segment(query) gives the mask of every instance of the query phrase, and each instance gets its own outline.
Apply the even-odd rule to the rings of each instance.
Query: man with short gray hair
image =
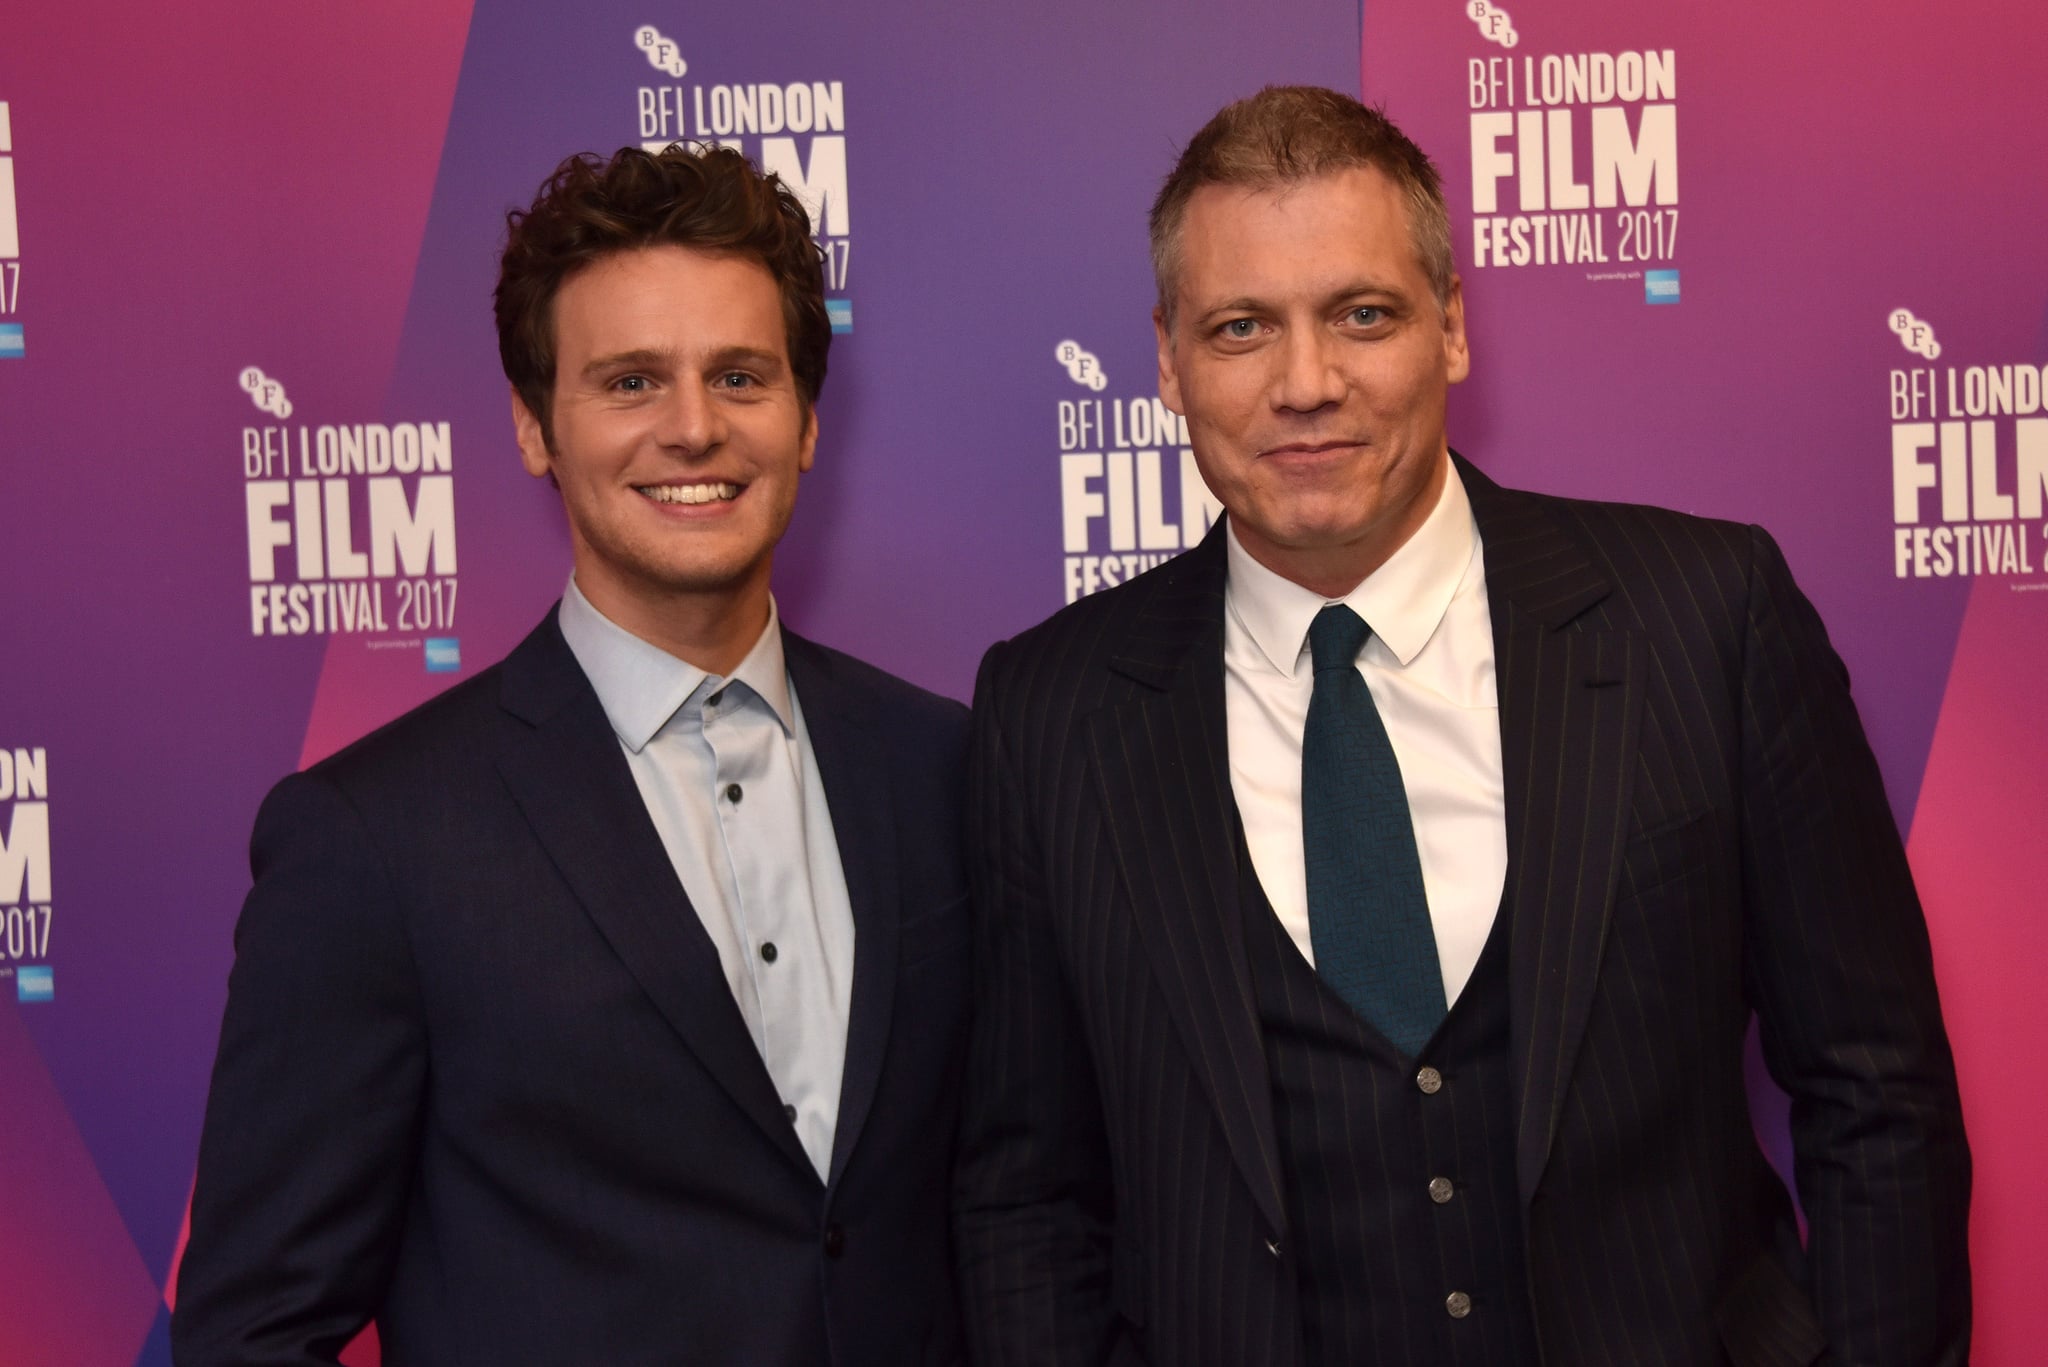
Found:
[[[1464,311],[1436,169],[1383,115],[1333,91],[1283,87],[1227,107],[1190,142],[1152,211],[1160,382],[1226,515],[1200,547],[990,650],[977,685],[970,844],[977,905],[977,1006],[956,1217],[970,1341],[982,1364],[1482,1364],[1965,1363],[1969,1344],[1968,1155],[1921,911],[1876,766],[1821,622],[1763,530],[1653,509],[1545,497],[1501,488],[1447,447],[1446,391],[1470,371]],[[1753,1012],[1771,1072],[1787,1092],[1809,1241],[1751,1129],[1742,1059]]]

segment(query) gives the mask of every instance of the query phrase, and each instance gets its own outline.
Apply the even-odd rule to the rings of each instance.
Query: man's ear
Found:
[[[800,472],[807,472],[812,469],[814,462],[814,453],[818,435],[818,426],[815,407],[807,404],[805,412],[804,427],[800,440],[799,459],[798,463]]]
[[[1469,375],[1470,361],[1462,298],[1462,282],[1459,276],[1453,275],[1444,309],[1446,372],[1449,383],[1455,384],[1463,381]]]
[[[510,394],[513,420],[524,469],[536,479],[552,475],[552,457],[542,424],[532,412],[514,386]]]
[[[1174,363],[1170,330],[1162,308],[1156,306],[1152,313],[1157,349],[1159,394],[1168,409],[1184,417],[1186,413],[1180,394],[1177,370]]]

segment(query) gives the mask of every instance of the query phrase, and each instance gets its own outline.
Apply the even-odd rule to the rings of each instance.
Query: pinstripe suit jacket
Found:
[[[1459,461],[1481,532],[1494,630],[1506,790],[1515,1151],[1532,1300],[1547,1362],[1558,1364],[1964,1363],[1968,1353],[1968,1158],[1924,924],[1881,781],[1821,622],[1762,530],[1643,508],[1505,491]],[[990,650],[977,684],[972,823],[978,993],[955,1216],[971,1339],[982,1364],[1291,1364],[1300,1356],[1295,1287],[1266,1065],[1242,944],[1220,662],[1225,562],[1220,527],[1198,548]],[[1752,1007],[1771,1072],[1792,1097],[1797,1180],[1812,1233],[1802,1250],[1791,1205],[1753,1138],[1741,1060]]]

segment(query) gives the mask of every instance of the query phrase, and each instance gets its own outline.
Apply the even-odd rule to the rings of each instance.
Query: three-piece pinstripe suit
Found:
[[[1220,526],[1201,546],[990,651],[978,680],[972,804],[978,994],[955,1217],[966,1314],[979,1363],[1155,1363],[1186,1367],[1335,1362],[1638,1364],[1961,1363],[1967,1360],[1969,1160],[1920,909],[1875,765],[1823,626],[1762,531],[1668,512],[1506,491],[1459,462],[1484,544],[1503,746],[1509,867],[1490,965],[1422,1056],[1404,1061],[1366,1028],[1302,1006],[1244,853],[1229,782],[1221,652],[1225,564]],[[1798,1186],[1812,1235],[1803,1250],[1791,1201],[1753,1137],[1741,1061],[1752,1007],[1772,1074],[1791,1095]],[[1436,1273],[1475,1249],[1508,1272],[1491,1305],[1518,1326],[1488,1339],[1472,1297],[1446,1302]],[[1307,1101],[1287,1048],[1316,1030],[1347,1091]],[[1466,1163],[1457,1184],[1420,1181],[1435,1161]]]

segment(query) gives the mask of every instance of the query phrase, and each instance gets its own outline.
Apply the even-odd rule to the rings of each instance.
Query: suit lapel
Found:
[[[1484,544],[1486,583],[1494,631],[1509,853],[1506,903],[1511,910],[1510,989],[1512,1075],[1517,1104],[1517,1177],[1523,1201],[1532,1197],[1544,1169],[1593,999],[1629,816],[1646,682],[1646,650],[1640,633],[1578,621],[1613,591],[1605,574],[1536,497],[1504,491],[1462,460],[1459,464]]]
[[[1110,837],[1141,933],[1173,1018],[1218,1115],[1237,1163],[1273,1229],[1285,1230],[1267,1067],[1244,950],[1223,691],[1222,630],[1225,562],[1222,522],[1199,547],[1171,562],[1109,667],[1139,687],[1089,719],[1089,742]]]
[[[875,1095],[886,1051],[895,995],[900,903],[896,857],[896,823],[887,753],[878,740],[877,718],[856,716],[848,708],[844,692],[833,683],[830,658],[817,647],[785,629],[785,656],[826,796],[855,926],[854,972],[840,1102],[829,1173],[836,1182],[857,1141]]]
[[[716,950],[681,887],[606,717],[551,614],[504,663],[501,690],[502,705],[531,728],[505,742],[496,758],[499,771],[530,826],[583,908],[656,1006],[719,1085],[804,1172],[815,1176],[726,981]]]

